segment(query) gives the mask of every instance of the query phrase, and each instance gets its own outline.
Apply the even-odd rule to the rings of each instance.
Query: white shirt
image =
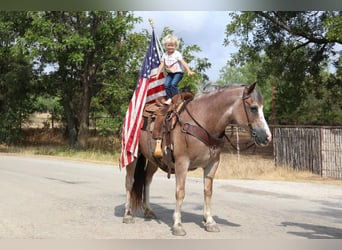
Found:
[[[184,67],[183,66],[180,62],[183,58],[181,53],[178,51],[176,50],[170,55],[169,56],[167,52],[163,53],[162,58],[161,60],[164,61],[166,68],[173,67],[175,67],[175,72],[182,72],[184,71]]]

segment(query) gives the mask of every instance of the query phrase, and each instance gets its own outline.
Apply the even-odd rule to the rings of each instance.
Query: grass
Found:
[[[58,158],[68,159],[80,161],[95,162],[106,164],[111,164],[115,165],[118,158],[118,154],[115,154],[95,149],[91,149],[82,151],[80,151],[63,146],[24,146],[26,147],[16,146],[7,147],[3,145],[0,148],[0,152],[14,155],[33,156],[51,157]]]
[[[118,160],[121,146],[119,138],[111,137],[90,136],[89,141],[89,150],[80,151],[69,148],[66,140],[60,131],[52,130],[45,131],[40,129],[26,130],[24,139],[20,145],[12,146],[0,145],[0,153],[30,156],[50,157],[107,164],[109,166],[118,167]],[[342,180],[338,180],[329,178],[325,178],[307,171],[299,171],[284,167],[275,167],[273,159],[273,150],[271,146],[266,148],[255,148],[241,153],[239,157],[236,152],[227,147],[221,155],[221,161],[215,177],[217,179],[255,179],[266,180],[289,181],[299,181],[314,182],[334,184],[342,184]],[[202,168],[189,172],[189,176],[202,178],[203,174]]]
[[[12,146],[2,145],[0,143],[0,153],[14,154],[19,155],[34,156],[53,157],[69,159],[81,161],[97,162],[105,164],[110,164],[117,165],[119,155],[112,152],[118,151],[118,148],[114,146],[119,144],[120,142],[117,138],[100,136],[90,136],[88,142],[88,150],[77,150],[69,147],[68,142],[63,136],[62,130],[56,129],[51,130],[42,129],[24,129],[24,137],[20,144]]]
[[[261,155],[242,155],[238,158],[237,154],[231,153],[223,153],[221,156],[221,161],[218,169],[215,176],[216,179],[259,179],[266,180],[289,181],[299,181],[322,182],[338,184],[342,184],[342,181],[328,178],[322,178],[321,176],[312,173],[308,171],[300,171],[289,168],[282,166],[276,167],[272,158]],[[202,169],[198,169],[188,174],[191,176],[198,177],[202,177],[203,173]]]

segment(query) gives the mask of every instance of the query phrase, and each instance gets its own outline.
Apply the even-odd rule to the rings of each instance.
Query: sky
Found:
[[[209,77],[210,81],[215,82],[220,77],[220,69],[226,65],[227,60],[229,60],[232,53],[234,53],[238,50],[231,45],[227,46],[223,46],[226,26],[231,20],[228,14],[228,11],[134,11],[135,17],[142,17],[143,21],[136,25],[135,29],[138,33],[144,29],[152,30],[150,25],[148,19],[152,18],[156,34],[160,38],[162,31],[166,26],[173,30],[176,36],[182,38],[186,46],[196,44],[201,48],[202,52],[194,54],[199,57],[206,57],[213,66],[205,72]]]

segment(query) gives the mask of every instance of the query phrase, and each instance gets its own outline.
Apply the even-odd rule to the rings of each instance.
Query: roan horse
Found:
[[[271,140],[271,133],[263,114],[263,100],[261,94],[255,88],[255,83],[249,86],[238,85],[224,87],[196,95],[192,101],[187,102],[181,112],[176,110],[170,115],[178,119],[171,131],[169,139],[172,151],[172,160],[166,156],[167,152],[165,139],[162,143],[164,156],[158,159],[152,155],[155,144],[150,131],[141,131],[139,142],[139,155],[137,159],[126,167],[126,198],[125,211],[123,219],[123,223],[134,223],[133,212],[142,204],[145,218],[157,218],[150,208],[149,197],[149,188],[154,174],[159,167],[166,171],[165,166],[168,166],[175,175],[176,185],[176,205],[173,218],[172,234],[182,236],[186,234],[181,222],[181,208],[185,193],[187,171],[202,167],[204,171],[204,221],[205,229],[210,232],[218,232],[219,229],[211,214],[211,204],[213,180],[220,161],[220,153],[223,147],[225,136],[225,128],[233,122],[247,129],[257,145],[266,146]]]

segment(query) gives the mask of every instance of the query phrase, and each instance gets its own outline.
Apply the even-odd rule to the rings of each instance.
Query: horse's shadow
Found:
[[[293,227],[302,228],[296,231],[296,230],[289,231],[286,233],[299,236],[310,239],[342,239],[342,229],[333,227],[323,226],[319,225],[302,223],[290,222],[283,222],[282,221],[281,226],[288,227]],[[303,232],[300,230],[307,230]]]
[[[174,210],[162,205],[151,203],[151,208],[157,218],[152,220],[154,220],[159,224],[163,223],[171,227],[173,223],[173,214]],[[203,219],[203,215],[195,212],[187,212],[182,209],[182,223],[196,223],[199,227],[204,228]],[[241,225],[230,222],[225,219],[221,218],[217,216],[212,216],[218,225],[224,225],[232,227],[239,227]],[[114,208],[114,216],[119,217],[123,217],[125,208],[125,204],[121,204]],[[140,218],[144,218],[144,215],[142,209],[138,209],[134,214],[135,217]],[[195,210],[201,209],[199,205]],[[153,219],[144,219],[148,221]]]

